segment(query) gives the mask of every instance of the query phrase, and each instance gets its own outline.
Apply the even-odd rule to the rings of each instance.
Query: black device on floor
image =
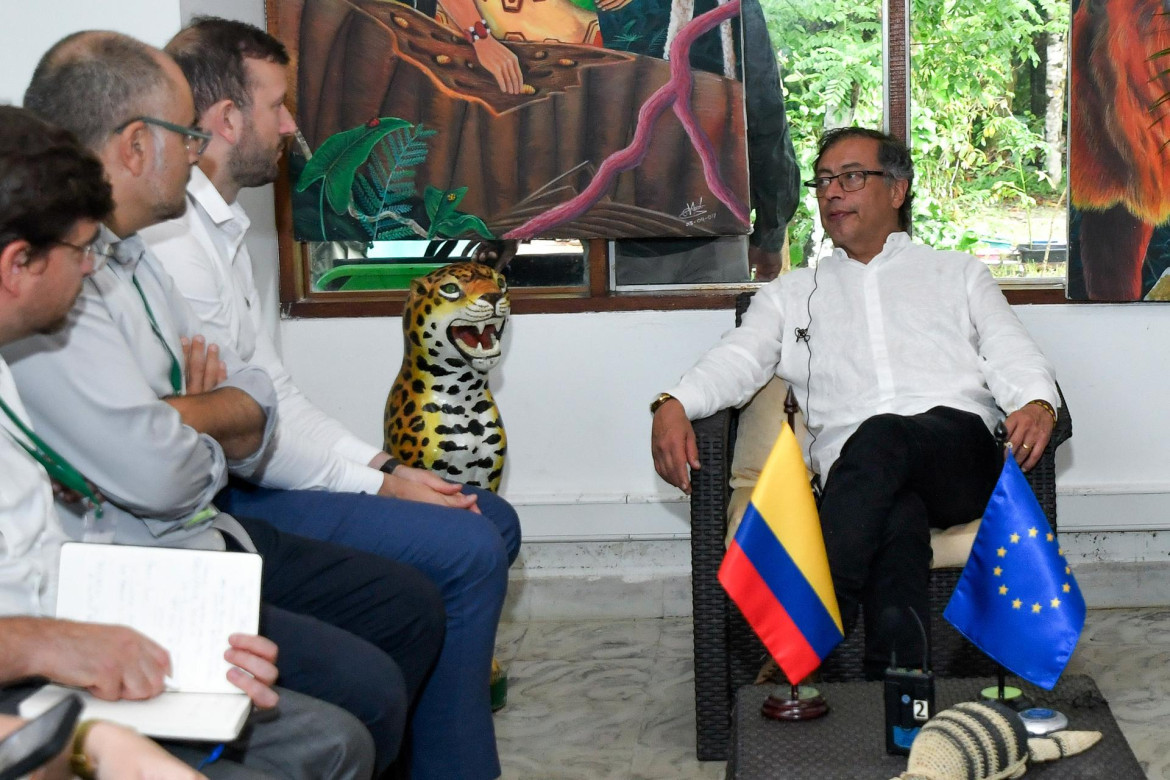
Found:
[[[52,759],[64,749],[72,736],[82,709],[81,699],[76,695],[70,695],[0,741],[0,780],[15,780],[37,769]]]
[[[913,741],[921,728],[935,713],[935,691],[933,674],[930,670],[930,659],[927,635],[921,620],[912,608],[906,607],[907,611],[913,616],[921,631],[923,644],[923,656],[921,669],[898,667],[895,651],[891,652],[890,668],[886,670],[884,689],[886,753],[893,755],[908,755]],[[902,619],[899,613],[892,608],[882,617],[888,636],[893,638]]]

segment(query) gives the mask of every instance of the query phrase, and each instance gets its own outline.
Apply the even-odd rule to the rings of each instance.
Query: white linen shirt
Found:
[[[106,499],[104,512],[114,525],[115,543],[221,549],[224,543],[212,524],[239,532],[227,515],[209,517],[205,511],[227,480],[227,471],[251,476],[270,444],[277,414],[275,392],[268,374],[243,362],[227,347],[220,352],[228,376],[218,387],[233,387],[249,395],[266,414],[262,445],[246,458],[229,461],[217,441],[183,423],[180,414],[162,399],[175,393],[170,381],[173,355],[182,361],[180,338],[197,334],[198,321],[174,286],[170,277],[136,235],[120,241],[103,225],[98,250],[114,249],[115,257],[85,281],[64,327],[56,333],[33,335],[0,347],[12,372],[36,433],[98,487]],[[82,539],[84,518],[79,504],[56,504],[60,523],[71,538]],[[144,300],[160,332],[155,334]]]
[[[813,438],[806,448],[808,465],[818,474],[827,475],[846,441],[865,419],[884,412],[911,416],[942,405],[979,414],[991,431],[1003,416],[1038,398],[1058,405],[1053,369],[1014,314],[985,265],[966,253],[938,251],[912,241],[905,233],[894,233],[868,265],[849,258],[838,248],[815,269],[798,269],[758,289],[740,327],[734,328],[668,391],[681,402],[690,419],[700,419],[721,409],[746,403],[775,373],[793,388]],[[807,340],[800,339],[797,329],[808,332]]]
[[[31,443],[5,413],[0,412],[0,517],[0,615],[52,616],[55,611],[59,552],[62,544],[70,539],[57,519],[49,477],[43,468],[16,441]],[[11,372],[4,360],[0,357],[0,396],[25,425],[32,429],[32,424],[19,398]]]
[[[203,333],[208,342],[227,346],[251,364],[265,369],[276,387],[279,411],[274,441],[251,480],[262,486],[286,489],[322,489],[343,492],[378,493],[385,475],[367,465],[382,450],[357,438],[339,422],[319,409],[295,387],[262,323],[258,292],[255,287],[250,256],[244,238],[251,224],[239,202],[228,204],[205,174],[195,166],[188,187],[188,206],[184,216],[140,232],[203,324]]]

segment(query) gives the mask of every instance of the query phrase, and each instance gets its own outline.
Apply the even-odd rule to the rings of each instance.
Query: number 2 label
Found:
[[[930,716],[929,711],[929,702],[926,700],[913,700],[913,716],[915,720],[922,721],[928,720]]]

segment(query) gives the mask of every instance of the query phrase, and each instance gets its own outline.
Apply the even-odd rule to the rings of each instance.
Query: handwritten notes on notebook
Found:
[[[258,634],[262,558],[255,554],[194,550],[72,543],[62,546],[57,617],[79,621],[130,626],[164,647],[170,654],[173,674],[167,678],[168,693],[148,702],[100,702],[87,695],[83,718],[101,717],[130,725],[150,736],[220,741],[235,738],[250,709],[250,700],[225,678],[230,665],[223,659],[230,633]],[[58,686],[48,686],[20,705],[22,716],[31,717],[38,713],[24,706],[48,707],[68,691]]]

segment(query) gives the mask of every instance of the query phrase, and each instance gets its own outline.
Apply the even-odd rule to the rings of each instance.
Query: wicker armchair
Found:
[[[727,755],[731,715],[736,689],[754,681],[768,654],[737,608],[730,602],[716,577],[725,551],[730,470],[736,437],[737,410],[724,410],[694,423],[702,469],[692,473],[691,519],[692,577],[697,756],[700,761],[725,760]],[[930,626],[933,669],[940,677],[994,676],[997,667],[942,618],[942,612],[961,574],[960,568],[932,570],[930,589],[931,610]],[[1056,526],[1055,449],[1071,436],[1071,420],[1062,395],[1057,424],[1041,461],[1026,475],[1054,530]],[[832,653],[820,669],[824,681],[862,680],[863,638],[859,620],[857,630]],[[751,296],[744,293],[737,302],[737,324]]]

